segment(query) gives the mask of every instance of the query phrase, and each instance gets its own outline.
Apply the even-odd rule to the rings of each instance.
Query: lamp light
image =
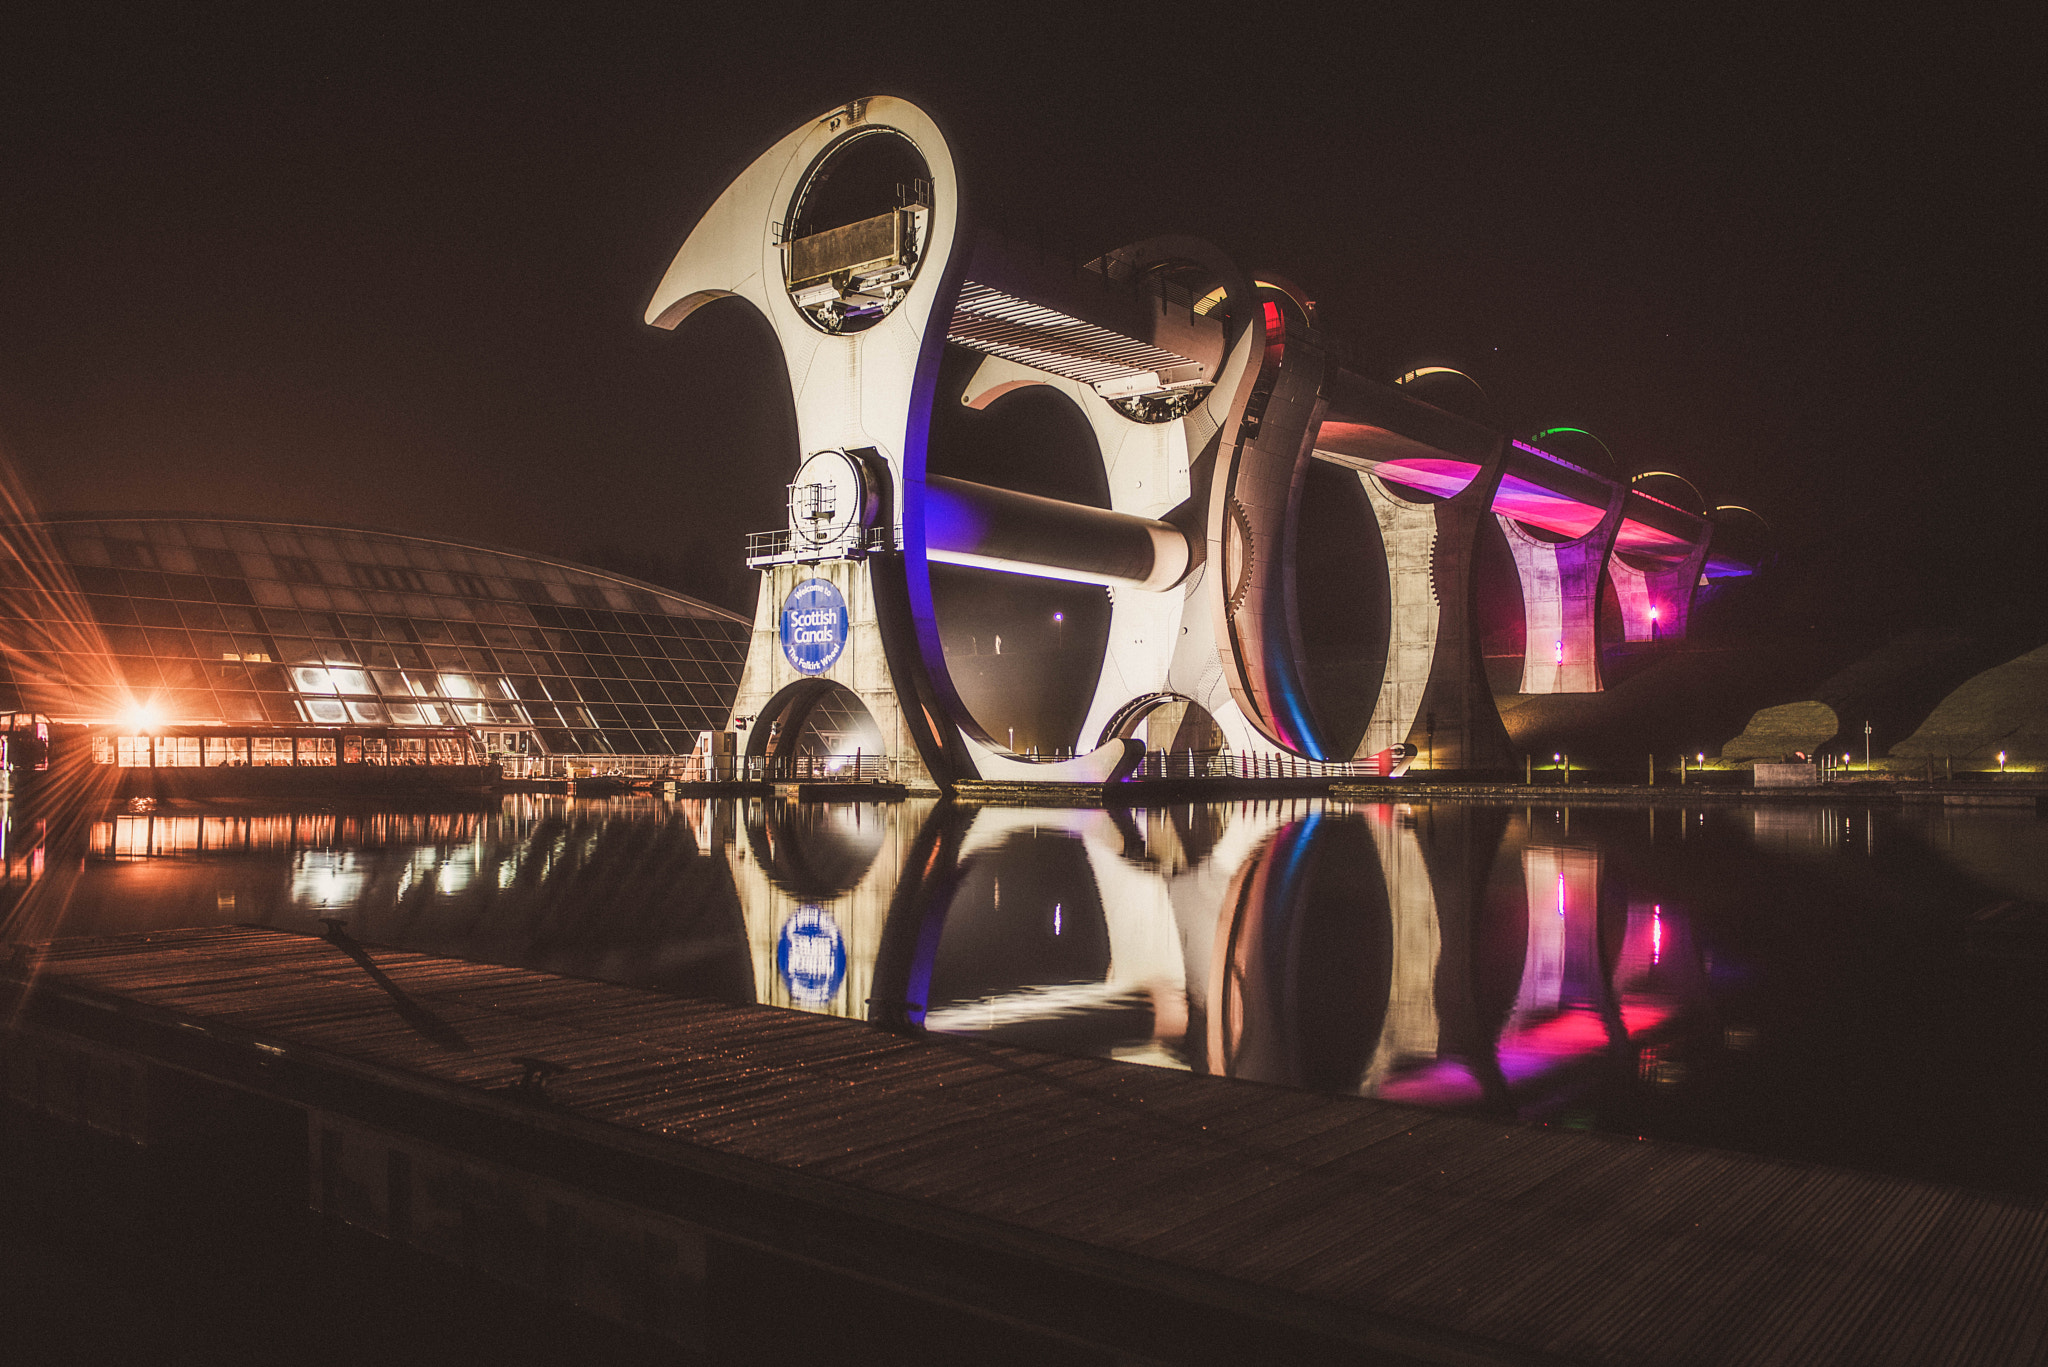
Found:
[[[119,721],[122,728],[133,732],[143,732],[161,725],[164,719],[161,708],[152,700],[134,702],[120,713]]]

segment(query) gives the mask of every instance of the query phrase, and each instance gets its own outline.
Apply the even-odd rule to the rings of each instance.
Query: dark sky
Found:
[[[747,160],[798,122],[863,92],[910,95],[947,126],[979,209],[1095,251],[1158,231],[1192,232],[1305,285],[1329,322],[1393,367],[1442,360],[1474,371],[1520,431],[1563,421],[1597,430],[1630,466],[1683,471],[1714,501],[1753,505],[1807,551],[1866,552],[1895,576],[1930,566],[1928,547],[1968,545],[1964,579],[2020,564],[2040,573],[2041,456],[2020,409],[2034,380],[2019,292],[2037,270],[2038,144],[2016,76],[2031,35],[1971,19],[1804,21],[1793,5],[1617,31],[1592,10],[1453,22],[1433,8],[1373,6],[1337,23],[1268,7],[1022,8],[996,26],[957,6],[935,24],[877,7],[776,5],[540,20],[492,9],[190,8],[149,22],[73,10],[11,23],[0,49],[0,445],[45,509],[174,509],[363,523],[567,554],[603,544],[646,555],[700,546],[737,560],[737,532],[778,522],[787,401],[756,378],[775,362],[742,319],[669,336],[640,323],[644,301],[695,216]]]

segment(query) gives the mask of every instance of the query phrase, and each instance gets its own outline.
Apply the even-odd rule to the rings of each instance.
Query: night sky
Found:
[[[645,300],[696,215],[746,162],[795,124],[859,94],[899,93],[925,104],[950,131],[972,203],[989,219],[1072,243],[1081,257],[1154,232],[1191,232],[1306,286],[1329,323],[1396,372],[1420,361],[1462,365],[1483,382],[1519,432],[1562,422],[1594,429],[1634,468],[1680,470],[1717,502],[1758,508],[1798,556],[1871,565],[1864,598],[1925,611],[1958,585],[2040,582],[2041,455],[2022,411],[2034,379],[2019,290],[2036,272],[2038,148],[2016,77],[2028,35],[1967,18],[1807,22],[1790,6],[1617,31],[1589,10],[1484,23],[1383,6],[1345,23],[1199,7],[1021,9],[988,24],[961,7],[932,22],[874,7],[774,6],[632,19],[318,6],[176,12],[152,22],[79,11],[9,22],[0,61],[0,447],[45,511],[166,509],[357,523],[570,555],[599,550],[692,563],[706,592],[732,598],[741,531],[778,525],[793,436],[775,357],[743,315],[667,335],[640,322]]]

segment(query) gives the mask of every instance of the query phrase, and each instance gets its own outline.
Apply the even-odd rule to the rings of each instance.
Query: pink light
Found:
[[[1659,609],[1653,606],[1649,611],[1649,618],[1653,621],[1657,620],[1659,616]]]
[[[1616,538],[1617,548],[1673,565],[1680,563],[1692,552],[1693,544],[1685,539],[1646,525],[1631,518],[1625,518]]]
[[[1661,961],[1661,904],[1653,906],[1652,943],[1652,962],[1654,966]]]
[[[1505,474],[1502,479],[1495,496],[1494,509],[1530,526],[1575,539],[1584,535],[1598,525],[1605,513],[1605,508],[1583,503],[1513,474]]]
[[[1556,662],[1560,664],[1564,663],[1564,649],[1562,640],[1561,638],[1556,641]]]
[[[1564,873],[1560,872],[1557,877],[1557,889],[1556,896],[1557,914],[1561,917],[1565,917],[1567,913],[1566,904],[1566,881]]]

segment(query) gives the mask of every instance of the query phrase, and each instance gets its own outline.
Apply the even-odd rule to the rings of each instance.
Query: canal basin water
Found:
[[[513,796],[471,810],[315,812],[203,809],[5,814],[5,939],[21,942],[231,922],[315,932],[337,917],[357,940],[717,998],[869,1018],[888,1024],[1447,1109],[1796,1157],[2040,1196],[2048,1193],[2037,1137],[2048,1118],[2048,825],[2032,812],[1933,807],[1605,805],[1244,801],[1117,811],[982,807],[923,801],[881,805]]]

